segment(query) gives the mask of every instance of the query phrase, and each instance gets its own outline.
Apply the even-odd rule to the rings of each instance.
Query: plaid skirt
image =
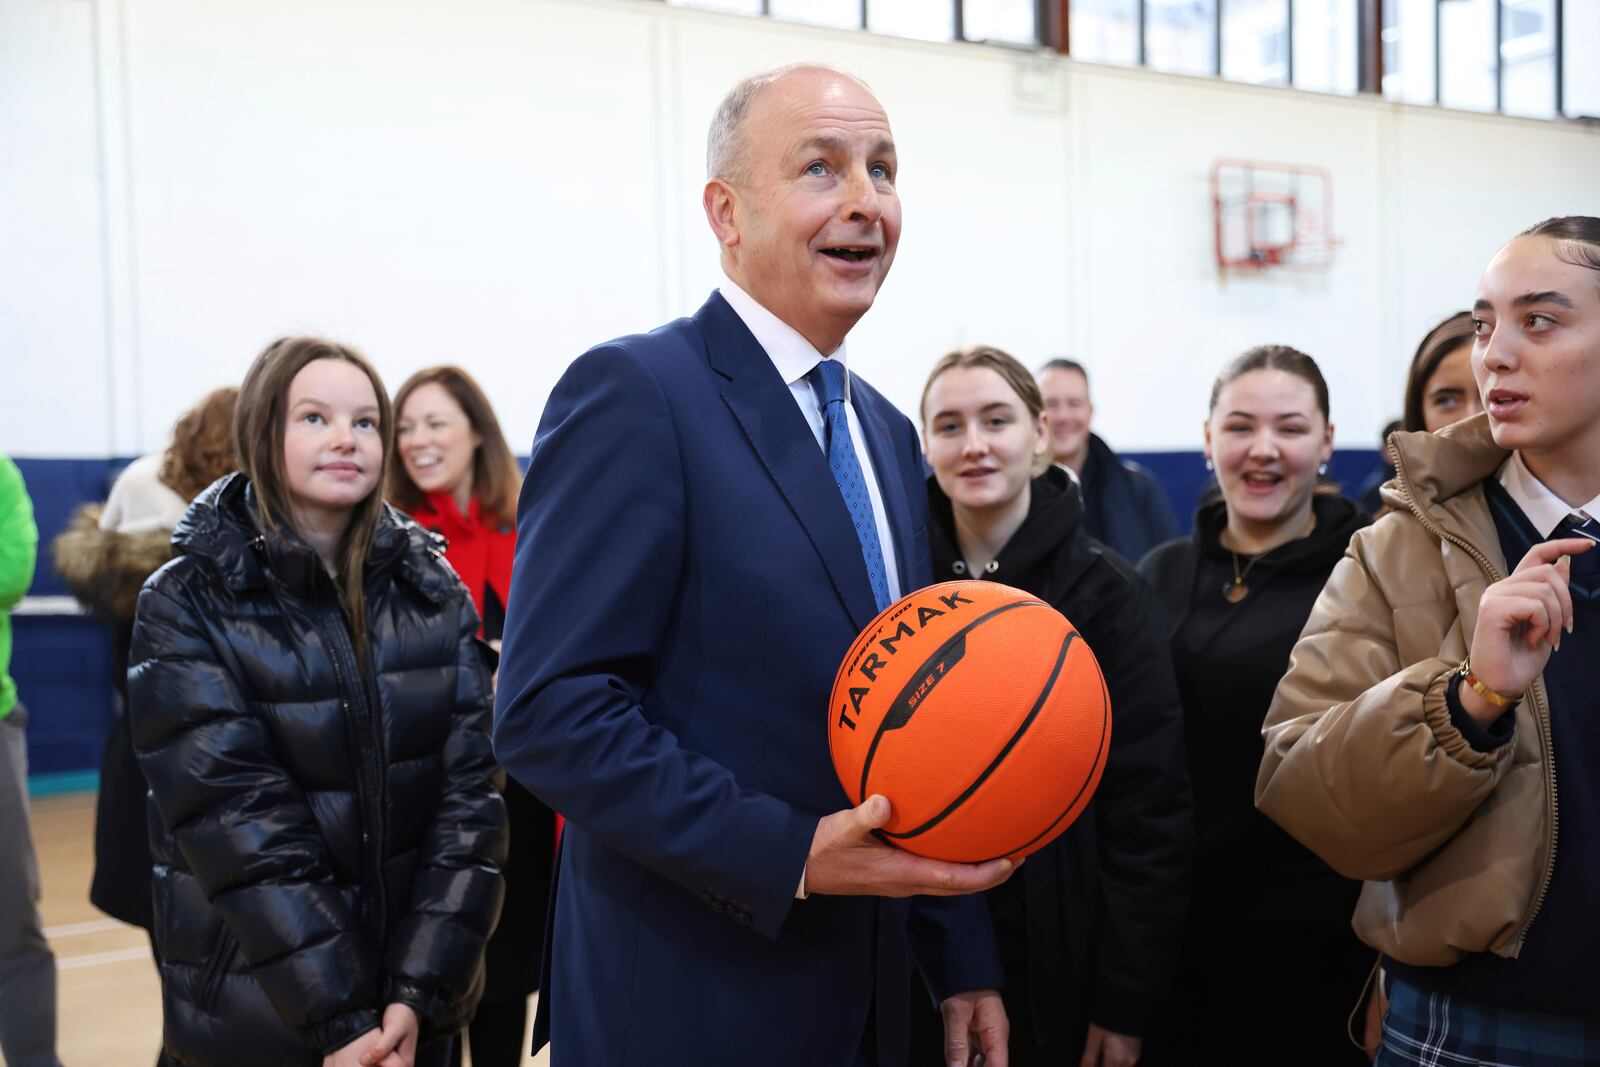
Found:
[[[1382,1045],[1374,1067],[1574,1067],[1600,1063],[1600,1024],[1576,1018],[1500,1009],[1423,990],[1393,978],[1388,1011],[1383,1023]]]

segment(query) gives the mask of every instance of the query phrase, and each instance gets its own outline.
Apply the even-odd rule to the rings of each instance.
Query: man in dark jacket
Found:
[[[1045,399],[1056,463],[1068,468],[1079,481],[1085,501],[1084,527],[1091,536],[1107,545],[1135,564],[1154,546],[1178,536],[1177,527],[1163,490],[1150,473],[1135,462],[1122,460],[1103,440],[1089,430],[1093,414],[1087,372],[1081,364],[1069,359],[1052,359],[1041,368],[1038,380]]]

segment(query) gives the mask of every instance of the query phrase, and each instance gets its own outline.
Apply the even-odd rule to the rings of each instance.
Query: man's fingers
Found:
[[[979,864],[962,864],[922,859],[919,864],[920,870],[914,872],[912,877],[925,883],[919,892],[928,895],[961,895],[982,891],[1004,882],[1016,867],[1008,860],[1002,859]]]
[[[880,828],[888,822],[891,812],[891,804],[885,796],[875,794],[869,797],[855,809],[857,824],[863,833]]]
[[[1539,566],[1555,563],[1560,557],[1580,554],[1591,549],[1595,543],[1586,538],[1576,537],[1542,542],[1532,547],[1514,569],[1513,575]]]

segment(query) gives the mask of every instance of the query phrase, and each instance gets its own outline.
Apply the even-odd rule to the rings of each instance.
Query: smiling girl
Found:
[[[384,388],[367,361],[350,348],[311,338],[289,338],[270,345],[253,363],[241,387],[235,426],[241,468],[196,498],[172,539],[178,557],[157,572],[141,592],[130,653],[129,712],[135,748],[161,823],[153,837],[155,926],[161,961],[165,1052],[176,1063],[198,1067],[408,1067],[442,1062],[452,1034],[469,1018],[481,987],[483,945],[500,909],[505,813],[491,785],[489,657],[476,638],[479,617],[433,536],[383,504],[381,489],[391,453],[391,413]]]
[[[1050,464],[1050,438],[1041,390],[1023,364],[998,349],[981,346],[949,354],[936,364],[926,384],[921,408],[926,457],[934,472],[928,483],[932,569],[937,580],[982,578],[1024,589],[1062,611],[1096,652],[1117,718],[1102,782],[1087,810],[1061,837],[1029,860],[1015,878],[986,893],[1007,977],[1006,1007],[1011,1023],[1010,1062],[1014,1067],[1069,1063],[1092,1067],[1132,1067],[1173,974],[1186,908],[1192,835],[1188,784],[1183,760],[1181,712],[1165,648],[1165,626],[1154,593],[1130,565],[1085,531],[1083,498],[1065,469]],[[913,1016],[913,1063],[940,1062],[941,1028],[930,1007]]]
[[[1322,594],[1269,715],[1257,799],[1261,809],[1347,874],[1368,879],[1354,921],[1360,936],[1384,953],[1393,984],[1379,1064],[1498,1062],[1536,1065],[1590,1063],[1600,1059],[1600,1005],[1589,983],[1600,940],[1592,909],[1600,893],[1600,717],[1596,716],[1600,677],[1600,504],[1600,218],[1570,216],[1535,225],[1499,250],[1477,286],[1471,363],[1487,412],[1435,434],[1397,434],[1391,445],[1398,477],[1383,493],[1394,511],[1357,538]]]
[[[446,364],[417,371],[396,393],[398,463],[393,466],[389,483],[389,499],[423,526],[446,538],[446,557],[468,587],[483,621],[482,637],[498,650],[502,635],[516,543],[515,513],[521,473],[484,391],[464,369]],[[522,785],[506,777],[501,789],[508,813],[511,843],[503,870],[511,906],[505,910],[487,949],[485,993],[467,1033],[473,1067],[516,1067],[525,1059],[524,1042],[528,997],[538,990],[545,915],[552,883],[552,864],[557,834],[554,814]]]
[[[1172,1007],[1147,1062],[1167,1064],[1307,1065],[1363,1062],[1345,1037],[1345,1019],[1361,992],[1373,959],[1348,929],[1358,887],[1333,871],[1253,809],[1251,792],[1262,751],[1260,726],[1294,643],[1326,578],[1365,519],[1352,502],[1319,488],[1319,471],[1333,451],[1328,387],[1314,359],[1285,345],[1250,349],[1229,363],[1215,381],[1203,430],[1205,456],[1215,471],[1221,499],[1200,509],[1192,536],[1154,549],[1139,566],[1171,609],[1170,646],[1183,704],[1187,750],[1194,791],[1197,842],[1192,914]]]

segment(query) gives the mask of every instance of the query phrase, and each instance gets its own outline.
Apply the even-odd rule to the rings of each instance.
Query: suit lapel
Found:
[[[847,509],[823,455],[787,384],[738,316],[717,293],[693,316],[705,339],[711,368],[729,379],[721,394],[754,450],[818,552],[831,583],[857,628],[863,628],[877,613],[862,553]]]

